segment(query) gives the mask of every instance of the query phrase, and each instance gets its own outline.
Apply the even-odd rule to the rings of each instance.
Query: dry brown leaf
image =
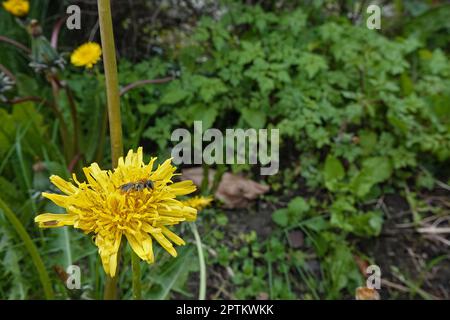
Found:
[[[256,300],[268,300],[269,298],[269,294],[265,292],[260,292],[257,297]]]
[[[363,276],[366,276],[366,271],[369,266],[369,263],[367,261],[356,255],[354,255],[354,258],[357,265],[360,271]]]
[[[232,174],[227,172],[223,174],[222,178],[218,186],[215,196],[218,199],[224,202],[226,208],[246,208],[252,200],[254,200],[261,195],[269,191],[269,187],[237,175]],[[203,179],[203,169],[200,167],[191,168],[182,170],[182,180],[192,180],[194,184],[200,187]],[[210,169],[208,173],[209,187],[212,186],[215,174],[215,170]]]
[[[380,296],[377,290],[371,288],[365,287],[359,287],[356,289],[355,296],[356,300],[380,300]]]

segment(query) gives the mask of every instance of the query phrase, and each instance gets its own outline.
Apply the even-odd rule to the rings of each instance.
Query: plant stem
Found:
[[[64,24],[65,21],[66,23],[66,17],[62,17],[54,25],[51,37],[51,46],[55,49],[59,48],[58,47],[58,40],[61,28]]]
[[[122,133],[120,107],[120,98],[118,81],[116,57],[110,5],[110,0],[98,0],[99,21],[105,74],[107,97],[109,119],[112,157],[113,167],[116,167],[119,157],[123,154]]]
[[[47,300],[52,300],[54,297],[52,286],[47,272],[44,264],[40,256],[37,248],[30,237],[23,225],[20,221],[7,205],[0,199],[0,208],[15,230],[23,242],[27,250],[31,257],[37,271],[39,275],[40,280],[43,287],[45,296]]]
[[[80,152],[79,142],[81,137],[81,130],[78,118],[75,100],[72,92],[70,88],[66,85],[64,89],[65,89],[67,98],[69,103],[70,111],[72,120],[73,132],[73,154],[77,156]]]
[[[118,80],[114,38],[111,13],[110,0],[98,0],[98,7],[100,31],[103,55],[108,109],[110,133],[112,164],[113,168],[117,166],[119,157],[122,156],[123,150],[120,105],[120,100]],[[118,272],[114,278],[108,276],[106,280],[104,296],[104,300],[108,300],[117,298],[117,284]]]
[[[108,116],[107,111],[105,107],[102,107],[101,113],[102,111],[101,119],[101,123],[99,133],[99,139],[96,152],[95,151],[94,161],[97,162],[101,162],[99,161],[103,158],[104,152],[105,143],[106,137],[105,139],[108,122]]]
[[[148,84],[160,84],[169,82],[172,80],[174,80],[174,77],[166,77],[164,78],[158,79],[154,79],[140,80],[130,84],[121,89],[120,94],[121,96],[128,92],[129,91],[138,87]]]
[[[199,300],[205,300],[206,296],[206,266],[203,251],[201,239],[199,235],[197,227],[195,223],[191,223],[190,226],[195,238],[198,255],[200,269]]]
[[[140,259],[135,252],[131,251],[132,271],[132,280],[133,298],[134,300],[138,300],[142,299],[141,288],[141,278],[140,263]]]
[[[206,195],[208,193],[209,185],[209,166],[205,164],[201,167],[203,168],[203,179],[201,183],[200,190],[200,191],[202,195]]]
[[[14,40],[4,36],[0,36],[0,42],[4,42],[12,45],[19,49],[23,50],[24,51],[28,54],[31,54],[31,49],[30,49],[22,44]]]
[[[115,300],[118,298],[117,295],[117,280],[118,276],[112,277],[108,275],[107,274],[104,290],[104,295],[103,299],[106,300]]]

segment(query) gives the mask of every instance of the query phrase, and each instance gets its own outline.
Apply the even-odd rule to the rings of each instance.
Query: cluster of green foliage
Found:
[[[211,18],[203,18],[184,47],[170,54],[173,60],[166,68],[178,71],[180,77],[164,87],[146,88],[145,100],[138,100],[138,92],[126,97],[136,103],[141,113],[152,115],[157,120],[143,131],[143,137],[158,144],[162,152],[171,144],[167,138],[175,127],[191,127],[194,120],[203,120],[203,128],[278,128],[281,134],[282,154],[293,154],[290,160],[300,168],[294,176],[285,181],[283,173],[269,179],[273,188],[288,191],[294,187],[325,191],[321,203],[311,206],[303,199],[293,200],[287,208],[276,211],[272,218],[283,229],[299,227],[310,235],[315,249],[323,264],[323,272],[328,273],[329,285],[322,288],[320,295],[331,298],[338,297],[342,288],[352,292],[362,281],[353,258],[351,247],[346,240],[350,236],[368,237],[380,235],[384,212],[373,204],[381,195],[401,192],[410,181],[420,188],[434,186],[427,170],[437,170],[450,156],[450,61],[442,49],[428,49],[426,40],[413,34],[390,40],[375,30],[352,25],[345,21],[329,21],[315,25],[303,9],[281,13],[265,12],[259,7],[238,6],[228,12],[218,21]],[[159,58],[142,63],[139,69],[157,70],[162,64]],[[283,274],[286,257],[282,254],[279,273]],[[251,294],[238,296],[245,298],[255,297],[259,290],[253,290]],[[233,170],[249,170],[244,166],[233,166]],[[260,279],[262,275],[252,274],[251,278]]]

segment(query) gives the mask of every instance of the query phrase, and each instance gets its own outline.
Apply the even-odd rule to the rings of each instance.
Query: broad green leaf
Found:
[[[329,223],[323,217],[319,216],[318,217],[314,217],[307,220],[302,221],[301,224],[302,225],[314,231],[319,232],[325,230],[329,228]]]
[[[167,89],[164,93],[160,101],[161,104],[175,104],[187,98],[190,94],[189,92],[181,87],[181,85],[180,81],[172,81],[174,82],[170,83]]]
[[[339,159],[330,154],[329,154],[326,159],[323,172],[325,181],[325,185],[330,191],[335,191],[337,187],[337,183],[344,178],[345,174],[345,170],[342,164]]]
[[[138,105],[138,109],[141,113],[149,115],[153,115],[157,110],[159,106],[158,104],[154,103],[149,103],[151,104],[142,105]]]
[[[206,102],[208,102],[212,101],[215,96],[224,93],[228,91],[228,89],[222,81],[222,80],[214,78],[203,78],[205,79],[201,82],[200,89],[200,93],[199,91],[200,97]]]
[[[264,127],[266,123],[266,113],[260,110],[246,108],[242,110],[241,114],[246,123],[253,128],[258,129],[264,128]]]
[[[289,202],[288,207],[288,211],[293,215],[298,218],[300,218],[303,214],[308,212],[310,210],[310,206],[309,205],[305,199],[301,197],[296,197]]]
[[[373,186],[390,178],[392,171],[392,165],[390,159],[386,157],[373,157],[365,160],[363,163],[361,171],[352,179],[351,186],[352,191],[359,197],[363,197],[368,194]]]
[[[283,208],[284,209],[279,209],[275,211],[272,215],[272,218],[275,223],[282,227],[286,227],[288,225],[289,221],[289,212],[287,209]]]
[[[367,155],[371,153],[376,147],[377,141],[377,137],[376,133],[372,131],[363,130],[359,132],[360,144],[361,148],[362,148],[365,155]]]

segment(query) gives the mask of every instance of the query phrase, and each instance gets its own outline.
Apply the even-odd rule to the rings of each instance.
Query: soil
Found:
[[[384,198],[385,221],[380,236],[368,239],[356,238],[350,239],[362,256],[366,257],[373,263],[380,267],[382,280],[380,292],[381,299],[423,299],[427,297],[433,299],[450,299],[450,247],[442,242],[425,236],[417,232],[414,226],[403,226],[412,221],[411,212],[407,201],[400,196],[390,195]],[[271,214],[277,208],[271,203],[258,201],[251,208],[245,209],[224,210],[229,220],[226,229],[227,239],[233,239],[239,235],[254,230],[261,241],[265,240],[276,227],[272,221]],[[208,266],[207,299],[234,299],[230,271],[220,266]],[[195,298],[199,280],[196,275],[190,279],[189,288]],[[443,192],[439,191],[427,196],[438,199],[450,199],[450,192]],[[435,259],[440,259],[439,263],[433,266],[429,264]],[[343,299],[353,299],[352,295],[344,295]],[[420,289],[414,291],[414,287],[419,283]],[[263,300],[268,297],[258,297]],[[421,218],[426,218],[425,213]],[[289,199],[285,199],[287,204]]]
[[[419,299],[424,297],[417,294],[411,294],[411,288],[401,280],[402,276],[409,282],[423,282],[421,289],[430,295],[430,298],[441,299],[450,299],[450,247],[440,241],[429,238],[415,231],[413,226],[404,228],[400,227],[412,219],[408,204],[404,199],[398,196],[390,196],[385,199],[388,216],[384,224],[382,232],[379,237],[359,242],[358,248],[368,256],[374,258],[374,263],[380,267],[382,273],[381,278],[393,283],[389,285],[381,283],[381,299],[399,298],[404,299]],[[443,260],[433,267],[426,267],[430,262],[439,257]],[[404,288],[399,287],[394,284],[398,284]],[[399,269],[396,273],[395,268]]]

